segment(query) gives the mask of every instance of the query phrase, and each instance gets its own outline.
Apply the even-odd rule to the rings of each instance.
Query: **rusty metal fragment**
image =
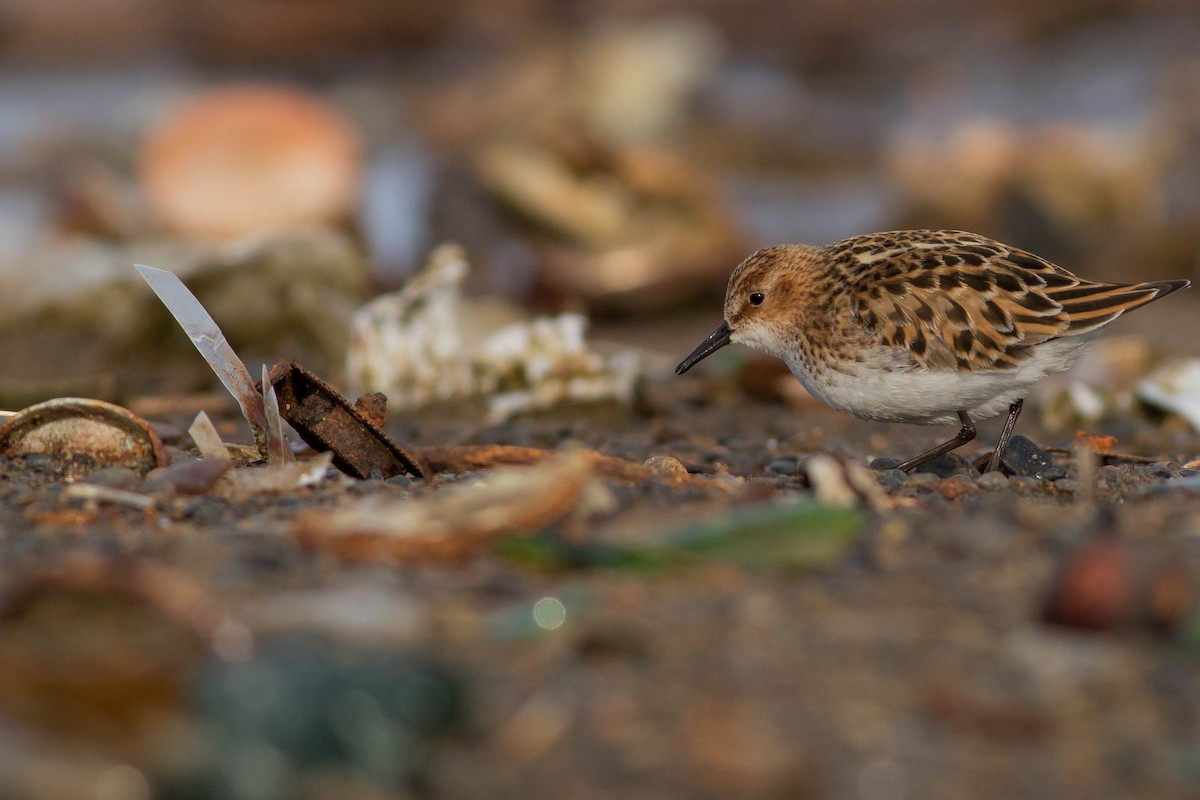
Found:
[[[377,428],[381,428],[386,423],[386,416],[387,396],[381,392],[372,392],[363,395],[354,401],[353,407],[365,416],[369,422]]]
[[[45,454],[63,463],[64,474],[77,478],[98,466],[126,466],[143,474],[168,463],[161,440],[148,423],[124,408],[98,400],[78,398],[57,398],[26,408],[0,425],[0,454],[7,456]],[[92,460],[91,464],[81,463],[80,458]]]
[[[388,437],[372,420],[382,418],[381,408],[376,407],[369,416],[357,404],[353,405],[328,385],[297,362],[281,361],[270,368],[269,379],[278,395],[281,415],[314,450],[333,452],[333,465],[343,472],[361,479],[369,478],[373,472],[385,479],[406,473],[427,480],[430,474],[422,462]]]

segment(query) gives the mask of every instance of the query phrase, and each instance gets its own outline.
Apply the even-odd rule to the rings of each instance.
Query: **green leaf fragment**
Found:
[[[841,559],[847,546],[857,539],[863,528],[865,516],[861,511],[823,506],[814,502],[787,505],[763,504],[738,509],[702,522],[667,531],[652,544],[636,545],[567,542],[553,535],[505,539],[498,543],[497,550],[503,557],[535,568],[550,569],[599,567],[628,571],[655,571],[707,559],[727,561],[744,566],[816,569],[831,565]]]
[[[748,566],[771,566],[812,569],[828,566],[840,560],[847,546],[857,539],[862,530],[866,515],[857,510],[827,507],[813,502],[791,505],[762,504],[739,509],[700,524],[689,527],[667,537],[663,546]]]

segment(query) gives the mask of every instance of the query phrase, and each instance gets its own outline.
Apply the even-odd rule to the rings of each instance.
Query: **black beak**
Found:
[[[727,321],[723,321],[703,342],[678,365],[675,371],[677,375],[683,374],[700,361],[719,349],[731,343],[732,331]]]

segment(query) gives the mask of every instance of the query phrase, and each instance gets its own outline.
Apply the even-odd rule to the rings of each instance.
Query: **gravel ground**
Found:
[[[979,474],[964,459],[940,465],[946,475],[861,469],[872,458],[927,446],[941,431],[867,425],[822,409],[797,414],[701,378],[646,390],[637,410],[579,408],[491,427],[446,414],[394,423],[398,439],[417,448],[433,444],[585,447],[640,463],[651,456],[673,456],[693,474],[616,480],[597,470],[570,509],[545,525],[480,542],[454,556],[346,558],[326,513],[387,501],[429,503],[491,472],[441,473],[432,487],[410,479],[353,481],[330,472],[316,487],[239,497],[215,488],[200,492],[115,467],[94,472],[86,483],[151,498],[146,509],[82,496],[46,458],[0,462],[0,624],[1,794],[13,796],[193,797],[718,797],[914,798],[1189,797],[1200,793],[1200,622],[1192,608],[1200,565],[1200,480],[1177,436],[1140,419],[1131,440],[1162,446],[1161,457],[1124,461],[1054,451],[1043,476]],[[515,509],[567,479],[565,468],[511,501]],[[814,512],[813,494],[847,507]],[[456,525],[453,503],[439,512]],[[188,459],[180,439],[171,458]]]

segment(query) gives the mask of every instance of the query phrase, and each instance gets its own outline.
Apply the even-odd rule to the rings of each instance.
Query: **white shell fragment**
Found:
[[[588,320],[582,315],[569,313],[512,323],[510,315],[500,322],[486,303],[463,300],[460,288],[468,270],[463,252],[457,245],[443,245],[432,253],[428,265],[398,292],[377,298],[354,315],[347,364],[347,378],[357,391],[383,391],[395,408],[415,408],[441,401],[485,396],[491,416],[498,421],[526,411],[547,409],[565,402],[631,401],[641,361],[633,351],[605,355],[588,348],[584,335]]]
[[[1154,371],[1137,385],[1137,396],[1145,403],[1175,414],[1185,419],[1195,430],[1200,431],[1200,358],[1186,361],[1169,364]]]
[[[202,409],[198,414],[189,428],[188,432],[200,453],[201,457],[208,458],[230,460],[229,454],[227,449],[214,425]]]

